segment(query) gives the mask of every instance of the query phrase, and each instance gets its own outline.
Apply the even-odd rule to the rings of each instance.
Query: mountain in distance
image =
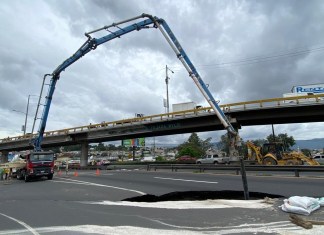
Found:
[[[299,148],[300,149],[311,149],[309,150],[315,149],[319,150],[324,149],[324,138],[315,138],[317,139],[305,140],[295,140],[296,144],[291,148],[295,149]]]

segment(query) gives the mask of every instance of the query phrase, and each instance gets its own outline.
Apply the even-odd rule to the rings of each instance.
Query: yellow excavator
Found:
[[[247,144],[248,150],[248,161],[254,161],[261,165],[310,165],[312,166],[317,165],[321,165],[317,161],[304,155],[303,153],[294,151],[289,151],[291,152],[284,151],[284,147],[282,143],[278,142],[269,143],[265,143],[262,147],[257,146],[248,140]]]

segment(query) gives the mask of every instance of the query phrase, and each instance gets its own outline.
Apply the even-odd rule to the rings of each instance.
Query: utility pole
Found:
[[[169,98],[168,85],[169,81],[167,81],[171,78],[168,77],[168,70],[172,72],[173,74],[174,72],[169,68],[168,67],[166,64],[166,76],[165,80],[166,84],[167,101],[167,113],[169,113]]]
[[[273,142],[277,141],[275,139],[274,125],[272,123],[272,130]]]
[[[29,104],[30,96],[32,95],[28,95],[28,100],[26,110],[25,122],[24,127],[24,135],[26,135],[27,122],[28,114]]]
[[[155,136],[152,138],[154,138],[153,151],[153,155],[155,159]]]
[[[23,133],[23,135],[26,135],[27,123],[28,117],[29,107],[30,97],[33,96],[37,96],[35,95],[28,95],[28,99],[27,103],[26,112],[16,111],[18,110],[11,110],[13,111],[25,114],[25,121],[22,129]]]

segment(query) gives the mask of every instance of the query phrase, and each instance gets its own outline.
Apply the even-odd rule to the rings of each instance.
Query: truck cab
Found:
[[[24,179],[27,183],[30,179],[35,178],[39,178],[45,176],[50,180],[53,179],[54,169],[54,162],[55,158],[53,152],[31,152],[26,155],[22,157],[25,158],[26,162],[25,166],[17,171],[17,178],[20,179]]]

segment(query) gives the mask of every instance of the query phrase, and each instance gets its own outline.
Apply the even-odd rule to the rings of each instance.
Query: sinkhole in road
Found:
[[[173,192],[158,196],[150,194],[145,195],[128,198],[121,201],[140,202],[149,202],[172,201],[187,201],[210,200],[214,199],[237,200],[245,200],[243,191],[223,190],[225,191],[191,191],[177,192]],[[256,200],[263,199],[267,197],[270,198],[283,198],[284,196],[273,194],[264,193],[256,192],[249,192],[249,200]]]

